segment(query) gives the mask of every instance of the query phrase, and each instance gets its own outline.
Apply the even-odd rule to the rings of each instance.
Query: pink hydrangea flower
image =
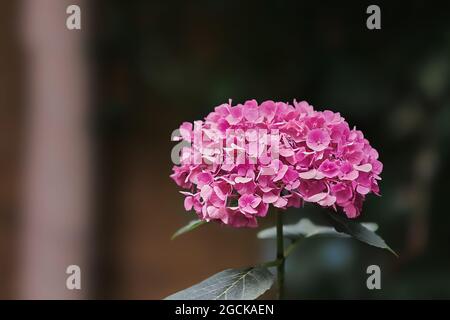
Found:
[[[306,101],[289,103],[268,101],[259,104],[254,100],[233,106],[231,102],[218,106],[201,121],[183,123],[175,140],[190,144],[181,149],[180,164],[174,166],[171,177],[177,185],[186,190],[181,192],[185,197],[184,205],[186,210],[194,210],[202,220],[215,221],[236,227],[257,227],[257,218],[266,216],[270,205],[278,208],[299,207],[305,202],[314,203],[320,206],[341,209],[350,219],[360,215],[365,197],[371,193],[379,195],[378,183],[383,165],[378,159],[378,153],[359,130],[352,129],[341,115],[328,110],[316,111]]]

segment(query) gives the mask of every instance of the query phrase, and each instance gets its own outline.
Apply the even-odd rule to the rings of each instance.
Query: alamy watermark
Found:
[[[77,5],[69,5],[66,9],[66,14],[67,12],[68,16],[66,20],[66,26],[68,30],[81,30],[81,8]]]
[[[66,274],[70,275],[66,278],[66,288],[69,290],[81,290],[81,268],[77,265],[69,265],[66,269]]]
[[[373,290],[375,289],[380,290],[381,288],[381,270],[379,266],[377,265],[371,265],[367,267],[366,272],[366,273],[370,275],[367,279],[366,281],[366,285],[369,290]]]
[[[194,123],[194,127],[192,131],[185,129],[176,129],[172,134],[172,141],[179,141],[172,149],[171,156],[172,162],[177,165],[182,163],[191,165],[206,164],[222,164],[226,165],[253,164],[269,164],[274,160],[279,158],[280,152],[284,152],[282,147],[280,151],[280,133],[278,129],[228,129],[224,132],[213,129],[205,129],[200,124]],[[289,144],[287,140],[284,143]]]
[[[371,5],[367,7],[366,13],[371,15],[367,18],[366,23],[366,25],[369,30],[374,30],[374,29],[378,30],[381,29],[381,10],[379,6],[377,5]]]

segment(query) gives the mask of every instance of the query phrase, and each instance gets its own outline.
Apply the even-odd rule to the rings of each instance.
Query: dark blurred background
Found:
[[[297,299],[329,298],[360,299],[450,298],[450,216],[448,211],[450,120],[450,7],[443,2],[417,1],[380,2],[284,1],[138,1],[100,0],[95,1],[11,0],[0,3],[0,128],[0,298],[117,298],[160,299],[229,267],[245,266],[273,258],[274,243],[255,239],[258,230],[232,229],[211,223],[170,242],[170,235],[194,216],[184,211],[182,198],[171,178],[171,133],[181,122],[199,119],[230,98],[237,103],[248,99],[292,101],[305,99],[317,108],[339,111],[350,124],[362,130],[379,153],[384,166],[381,197],[368,196],[361,220],[379,223],[379,233],[401,257],[397,259],[387,253],[347,239],[311,239],[302,243],[287,264],[287,297]],[[71,263],[82,267],[83,290],[78,293],[65,289],[65,267]],[[65,28],[66,6],[78,2],[82,11],[82,31],[70,31]],[[318,223],[324,223],[319,209],[309,206],[286,213],[286,220],[293,223],[305,216]],[[366,268],[375,263],[382,269],[382,289],[370,291],[366,286]],[[381,7],[381,30],[366,29],[366,8],[372,3]],[[272,216],[262,221],[260,228],[273,225]]]

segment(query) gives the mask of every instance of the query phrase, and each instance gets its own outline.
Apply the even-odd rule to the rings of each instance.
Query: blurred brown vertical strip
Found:
[[[0,30],[0,124],[1,131],[0,138],[0,299],[8,299],[13,297],[14,285],[13,281],[15,274],[16,235],[18,219],[18,203],[17,199],[18,193],[17,178],[19,174],[19,149],[21,138],[21,124],[22,104],[21,71],[22,57],[16,31],[19,6],[17,1],[2,1],[0,9],[0,21],[2,22]]]
[[[82,29],[85,25],[83,20],[86,9],[84,1],[34,0],[25,0],[22,4],[22,25],[27,63],[26,82],[27,123],[25,161],[24,210],[21,234],[20,281],[19,298],[42,299],[51,298],[62,299],[85,298],[89,284],[87,260],[89,244],[90,204],[89,206],[90,184],[89,145],[87,127],[88,99],[86,62],[83,51],[83,31],[66,29],[66,8],[73,3],[81,6]],[[80,266],[82,271],[82,290],[67,290],[66,285],[66,268],[73,264]]]

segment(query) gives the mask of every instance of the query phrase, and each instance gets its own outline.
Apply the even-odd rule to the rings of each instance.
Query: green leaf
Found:
[[[255,299],[261,295],[271,287],[274,281],[274,277],[270,271],[265,267],[252,267],[240,269],[228,269],[218,273],[203,281],[195,285],[164,298],[167,300],[251,300]]]
[[[204,220],[195,219],[197,220],[190,221],[187,225],[186,225],[179,229],[173,234],[171,238],[172,240],[181,235],[185,233],[189,232],[206,223],[208,222]]]
[[[331,222],[337,231],[347,234],[360,241],[369,245],[388,250],[397,257],[398,257],[397,253],[390,248],[382,238],[373,231],[369,229],[362,224],[358,222],[344,217],[336,213],[331,213],[327,212]]]
[[[343,233],[337,232],[335,228],[327,226],[317,225],[311,222],[308,218],[303,218],[295,224],[283,226],[283,233],[284,237],[294,240],[298,239],[302,237],[307,238],[315,236],[330,236],[345,237],[349,237],[349,235]],[[276,239],[276,227],[270,227],[272,228],[265,229],[261,231],[256,236],[261,239]],[[365,227],[373,231],[377,230],[378,225],[374,223],[364,223]]]

